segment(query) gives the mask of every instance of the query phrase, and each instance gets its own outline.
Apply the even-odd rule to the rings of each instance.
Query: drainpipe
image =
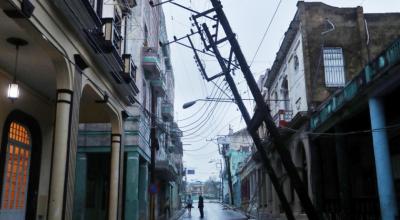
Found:
[[[150,167],[151,173],[150,179],[151,181],[151,185],[154,187],[156,183],[155,171],[156,153],[158,142],[157,144],[156,125],[156,120],[157,98],[153,89],[151,89],[152,102],[151,103],[151,163]],[[155,213],[155,197],[156,195],[153,191],[150,195],[150,220],[156,220]]]

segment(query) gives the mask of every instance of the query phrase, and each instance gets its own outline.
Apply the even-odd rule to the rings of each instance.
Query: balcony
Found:
[[[273,119],[277,127],[286,127],[287,125],[292,119],[293,112],[291,110],[287,110],[281,109],[274,115]]]
[[[174,145],[169,145],[168,148],[168,152],[170,153],[174,153],[176,148]]]
[[[121,30],[122,29],[116,25],[120,22],[121,18],[116,17],[115,19],[113,18],[102,18],[103,24],[104,38],[105,42],[105,46],[106,52],[118,53],[120,55],[122,39]]]
[[[131,54],[123,54],[122,57],[124,65],[123,64],[123,69],[120,74],[121,74],[122,79],[128,84],[131,84],[135,94],[139,93],[139,90],[136,84],[136,75],[137,67],[133,62],[132,57],[131,59]]]
[[[157,176],[161,178],[170,181],[174,181],[177,176],[177,170],[173,162],[173,158],[172,158],[170,153],[167,153],[165,149],[161,146],[160,148],[157,152],[155,165]]]
[[[155,92],[155,95],[158,97],[163,97],[165,95],[166,91],[166,87],[165,83],[163,79],[159,78],[160,79],[151,80],[151,85],[153,88]]]
[[[142,63],[145,74],[146,79],[157,79],[159,78],[161,74],[161,70],[159,57],[157,51],[157,49],[150,47],[143,47],[143,61]]]
[[[161,133],[165,133],[167,132],[167,128],[166,123],[157,120],[156,123],[157,129],[159,134]]]
[[[163,103],[161,107],[161,111],[162,115],[164,121],[171,122],[173,119],[173,105],[169,103]]]

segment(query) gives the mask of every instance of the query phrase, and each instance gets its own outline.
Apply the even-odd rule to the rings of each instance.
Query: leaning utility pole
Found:
[[[204,42],[207,48],[211,48],[215,55],[222,69],[225,74],[225,78],[229,85],[239,108],[247,125],[247,129],[252,137],[257,149],[260,153],[268,173],[271,173],[272,168],[257,131],[260,126],[265,123],[274,144],[293,186],[296,191],[309,219],[319,219],[318,214],[313,205],[309,197],[305,186],[299,176],[297,170],[292,161],[291,156],[285,145],[277,128],[270,114],[270,110],[265,102],[252,73],[242,52],[236,37],[231,28],[227,18],[222,8],[220,0],[210,0],[214,9],[192,16],[195,21],[197,18],[213,12],[216,14],[217,24],[221,24],[226,36],[226,37],[218,41],[218,29],[216,25],[216,32],[213,36],[208,29],[207,24],[203,23],[202,28],[206,35],[208,43]],[[222,56],[217,45],[227,40],[231,46],[230,56],[229,60],[232,60],[232,55],[234,55],[238,63],[249,88],[256,102],[256,109],[253,118],[251,118],[242,100],[235,83],[230,73],[230,63],[227,65]],[[279,191],[281,202],[289,219],[294,219],[292,212],[284,194],[280,189]],[[275,189],[280,187],[278,181],[273,180]],[[276,178],[276,173],[272,178]]]
[[[234,205],[234,196],[233,187],[232,178],[230,162],[230,158],[226,153],[228,152],[225,152],[229,149],[229,145],[227,144],[222,144],[222,155],[225,161],[225,167],[228,177],[228,182],[230,197],[230,204],[233,205]]]
[[[232,92],[237,105],[246,123],[248,132],[251,136],[277,194],[279,198],[286,215],[287,219],[294,220],[293,213],[284,193],[282,187],[271,163],[257,131],[262,124],[266,125],[272,141],[293,186],[307,215],[309,220],[322,219],[311,202],[307,192],[306,187],[300,178],[297,170],[293,163],[291,156],[271,116],[269,107],[265,102],[252,73],[242,52],[236,37],[231,28],[227,18],[222,8],[220,0],[210,0],[212,8],[200,13],[192,9],[187,9],[196,14],[191,17],[198,32],[193,32],[185,37],[179,39],[175,38],[171,43],[176,42],[193,50],[195,59],[204,79],[211,81],[219,77],[224,76]],[[255,112],[252,118],[244,104],[231,73],[231,69],[240,69],[253,96],[256,104]],[[206,73],[205,69],[199,57],[199,53],[215,57],[220,65],[222,72],[210,77]],[[200,37],[205,47],[205,50],[200,50],[195,48],[190,37],[196,33],[200,34]],[[230,47],[229,59],[225,59],[221,54],[218,45],[228,40]],[[216,24],[212,26],[216,31],[212,35],[206,23],[200,25],[197,19],[201,17],[209,19]],[[221,39],[218,38],[219,30],[219,26],[222,27],[225,37]],[[189,40],[190,46],[185,45],[177,41],[186,38]],[[186,8],[176,3],[173,4],[186,9]],[[237,63],[231,62],[236,59]],[[170,2],[173,0],[169,0],[165,2]]]

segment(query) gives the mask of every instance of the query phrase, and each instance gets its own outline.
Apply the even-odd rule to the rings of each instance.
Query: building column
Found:
[[[139,219],[139,211],[138,198],[139,176],[139,156],[137,152],[128,152],[127,154],[126,169],[125,192],[125,216],[124,218],[128,220],[135,220]]]
[[[267,211],[268,213],[272,213],[273,211],[273,193],[272,184],[269,176],[267,172],[265,175],[266,181],[266,197]]]
[[[273,189],[272,200],[272,213],[273,217],[279,217],[280,215],[280,203],[278,195],[275,189]]]
[[[84,220],[85,218],[85,213],[86,195],[86,191],[87,169],[87,154],[85,153],[78,153],[77,155],[76,166],[76,174],[75,172],[76,177],[75,180],[76,180],[74,196],[74,202],[73,219],[80,220]]]
[[[290,179],[288,175],[285,170],[285,173],[283,173],[284,179],[282,185],[283,190],[286,197],[289,203],[289,204],[293,204],[294,199],[293,201],[292,193],[290,185],[291,183],[290,184]],[[292,213],[293,211],[293,207],[291,207],[292,209]]]
[[[351,211],[351,191],[350,182],[349,169],[348,162],[349,164],[347,149],[346,150],[345,137],[343,136],[336,136],[335,139],[336,156],[337,164],[338,175],[339,185],[339,191],[341,210],[345,218],[349,218],[349,215]],[[335,126],[335,133],[344,133],[343,129],[339,126]]]
[[[48,220],[60,220],[62,219],[64,204],[64,198],[66,175],[66,170],[68,159],[68,154],[67,152],[69,144],[70,131],[72,102],[72,96],[73,92],[71,90],[63,89],[57,90],[56,112],[54,134],[54,140],[52,156],[51,175],[50,186],[50,190],[48,212]]]
[[[370,114],[372,133],[374,153],[376,170],[377,181],[380,204],[381,214],[382,220],[397,219],[398,215],[396,196],[393,180],[391,162],[388,140],[387,135],[387,131],[384,129],[386,125],[385,117],[384,106],[383,100],[376,98],[370,98],[369,101]]]
[[[119,173],[120,156],[121,142],[121,134],[112,134],[111,137],[111,160],[110,181],[109,202],[109,209],[108,220],[117,220],[118,210],[118,203]]]
[[[280,201],[277,193],[274,186],[273,186],[271,181],[270,180],[272,192],[272,213],[273,217],[280,217]],[[279,179],[282,177],[281,169],[279,167],[278,163],[280,163],[277,159],[270,161],[274,164],[273,167],[275,170],[276,174]]]
[[[139,189],[138,195],[139,201],[139,215],[143,217],[143,219],[147,219],[148,199],[148,164],[146,163],[142,164],[141,164],[139,168],[139,185],[138,189]]]
[[[302,208],[300,200],[296,192],[294,191],[293,190],[291,197],[292,195],[293,201],[293,205],[292,209],[294,214],[300,214],[302,212]],[[301,177],[302,177],[302,175],[301,171],[298,171],[298,175]],[[300,167],[296,165],[296,166],[298,170],[302,169],[302,167]],[[304,184],[304,178],[301,178],[302,180]]]

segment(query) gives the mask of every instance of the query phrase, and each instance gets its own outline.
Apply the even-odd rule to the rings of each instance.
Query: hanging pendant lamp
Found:
[[[17,70],[18,64],[19,48],[20,46],[24,46],[28,44],[28,42],[24,40],[19,38],[11,37],[12,38],[7,38],[7,42],[15,46],[16,48],[16,53],[14,70],[14,74],[13,81],[9,83],[8,87],[7,96],[12,102],[19,98],[19,86],[17,82]]]

